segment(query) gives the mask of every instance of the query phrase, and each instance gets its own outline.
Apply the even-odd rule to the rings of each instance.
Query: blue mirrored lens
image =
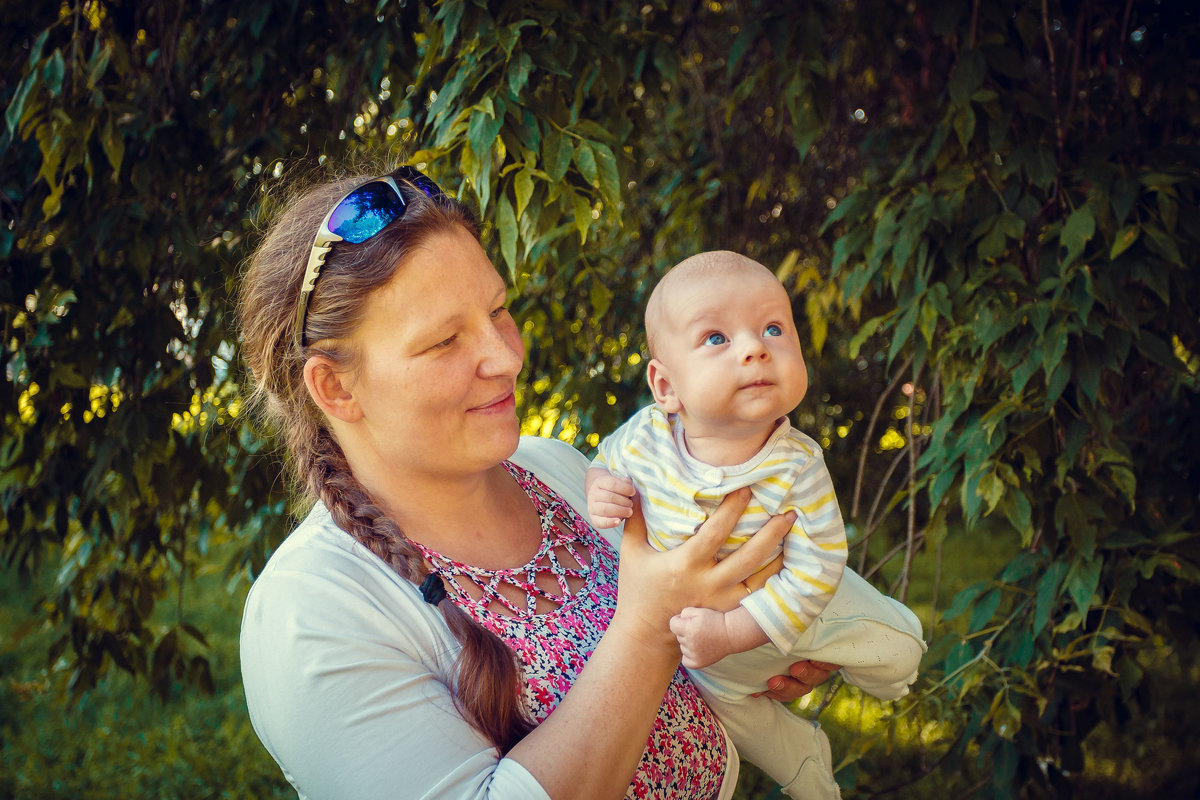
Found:
[[[388,225],[404,214],[405,204],[401,196],[386,182],[378,180],[359,187],[340,202],[331,215],[328,225],[330,231],[350,243],[361,243],[376,235]]]
[[[427,196],[431,198],[443,193],[439,186],[424,174],[412,167],[404,166],[397,169],[392,175],[408,182],[419,189]]]

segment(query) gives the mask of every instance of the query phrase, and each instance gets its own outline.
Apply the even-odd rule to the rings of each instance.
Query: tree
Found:
[[[150,610],[203,560],[208,536],[243,536],[247,553],[231,569],[253,572],[287,527],[275,460],[239,418],[227,290],[255,232],[244,220],[283,165],[390,147],[407,156],[483,211],[495,260],[509,274],[530,357],[525,426],[588,446],[647,398],[640,372],[640,310],[654,277],[683,256],[717,246],[744,251],[779,271],[807,328],[815,386],[827,387],[800,422],[823,438],[868,572],[887,557],[903,594],[914,557],[953,536],[1010,536],[1008,563],[995,577],[962,591],[938,617],[920,694],[895,713],[944,718],[958,738],[929,761],[989,778],[990,796],[1050,794],[1078,777],[1083,736],[1096,724],[1163,719],[1152,700],[1162,662],[1196,655],[1195,624],[1182,613],[1195,598],[1197,319],[1196,111],[1195,13],[1179,3],[1115,7],[1093,2],[860,2],[643,4],[471,3],[195,3],[81,1],[54,9],[9,5],[0,136],[5,376],[0,545],[7,560],[32,570],[48,558],[60,566],[59,592],[47,606],[80,687],[92,685],[112,662],[169,689],[175,679],[205,680],[204,634],[188,625],[184,608],[168,630],[149,625]],[[881,439],[881,409],[907,420]]]

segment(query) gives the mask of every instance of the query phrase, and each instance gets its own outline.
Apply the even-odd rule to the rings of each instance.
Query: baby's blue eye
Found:
[[[764,336],[783,336],[783,329],[777,324],[769,324],[764,331]]]
[[[714,346],[723,344],[727,342],[727,339],[724,334],[717,332],[709,333],[704,341],[706,345]]]

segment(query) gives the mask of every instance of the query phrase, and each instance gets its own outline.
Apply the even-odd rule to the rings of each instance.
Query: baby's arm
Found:
[[[678,639],[685,667],[694,669],[706,667],[733,653],[745,652],[768,642],[769,638],[746,608],[740,606],[732,611],[722,612],[706,608],[686,608],[670,620],[670,628]]]
[[[615,527],[631,516],[633,509],[634,484],[628,479],[615,476],[601,467],[590,467],[587,471],[585,481],[588,513],[595,528],[600,529]]]
[[[766,581],[771,591],[757,591],[743,600],[743,606],[748,608],[780,652],[789,653],[801,635],[819,616],[830,600],[840,581],[847,557],[847,546],[844,527],[833,486],[823,459],[818,449],[814,456],[803,460],[781,507],[795,509],[799,516],[783,544],[784,568]]]

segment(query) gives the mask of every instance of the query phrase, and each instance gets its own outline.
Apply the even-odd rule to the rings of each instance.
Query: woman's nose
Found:
[[[481,344],[479,371],[482,376],[517,375],[523,366],[524,348],[520,335],[515,326],[511,325],[511,330],[493,326]]]

